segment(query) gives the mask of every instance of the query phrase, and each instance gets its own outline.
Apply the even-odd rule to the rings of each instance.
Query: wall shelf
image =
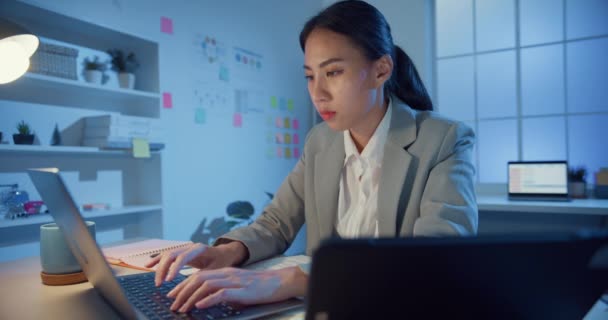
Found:
[[[54,154],[77,155],[97,155],[128,156],[132,156],[131,150],[103,150],[95,147],[79,146],[59,146],[37,145],[24,145],[0,144],[0,154],[6,153],[14,155],[35,154]],[[161,151],[151,151],[151,156],[157,155]]]
[[[131,214],[144,213],[162,210],[162,205],[143,205],[139,206],[130,206],[100,211],[80,211],[84,219],[89,219]],[[21,226],[33,225],[49,223],[53,222],[53,217],[49,214],[43,214],[25,218],[17,218],[12,220],[8,219],[0,218],[0,229]]]
[[[159,117],[159,105],[160,97],[158,93],[118,88],[106,87],[75,80],[65,79],[32,73],[28,73],[21,78],[11,83],[3,85],[0,91],[0,99],[42,104],[46,104],[88,109],[111,111],[131,115],[154,117]]]

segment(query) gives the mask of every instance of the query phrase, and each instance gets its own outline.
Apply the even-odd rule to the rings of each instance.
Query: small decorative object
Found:
[[[53,132],[51,144],[53,146],[58,146],[62,144],[61,134],[58,128],[58,127],[57,123],[56,125]]]
[[[99,60],[99,57],[95,56],[92,61],[88,56],[84,62],[84,77],[87,82],[96,84],[100,85],[104,82],[105,78],[105,72],[107,68],[107,63]]]
[[[604,168],[600,168],[600,170],[599,171],[595,173],[595,197],[597,198],[604,199],[608,199],[608,167]]]
[[[570,197],[575,198],[586,198],[586,169],[583,165],[579,167],[575,167],[569,168],[568,173],[568,190]]]
[[[236,227],[251,224],[253,215],[255,210],[252,204],[247,201],[234,201],[227,206],[226,213],[229,217],[229,219],[222,217],[215,217],[207,226],[207,218],[203,218],[201,222],[190,238],[192,242],[212,245],[215,240]],[[268,197],[272,199],[274,195],[268,192],[265,192]]]
[[[23,120],[17,124],[17,129],[18,133],[17,134],[13,134],[13,140],[15,144],[25,145],[29,145],[33,144],[35,135],[35,133],[31,132],[29,125],[24,121]]]
[[[134,53],[132,52],[127,55],[121,50],[117,49],[111,49],[113,50],[108,50],[108,54],[112,57],[111,64],[114,71],[118,72],[118,76],[119,86],[122,88],[133,89],[135,82],[135,77],[134,72],[139,68],[139,63],[136,58]]]

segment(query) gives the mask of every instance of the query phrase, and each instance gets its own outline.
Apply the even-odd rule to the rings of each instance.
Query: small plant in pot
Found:
[[[569,168],[568,173],[568,190],[570,197],[575,198],[586,198],[586,169],[583,165],[578,167],[573,167]]]
[[[111,63],[112,65],[112,69],[118,73],[118,77],[119,85],[122,88],[133,89],[135,82],[135,72],[139,67],[140,65],[134,53],[125,54],[122,50],[116,49],[111,49],[113,50],[108,50],[108,54],[112,57]]]
[[[84,76],[86,81],[90,83],[98,84],[99,85],[105,82],[105,72],[107,69],[107,62],[100,61],[98,56],[94,56],[92,60],[88,56],[84,61]]]
[[[34,141],[35,135],[30,129],[29,125],[24,121],[23,120],[17,124],[17,129],[18,133],[17,134],[13,134],[13,140],[15,144],[26,145],[32,145]]]

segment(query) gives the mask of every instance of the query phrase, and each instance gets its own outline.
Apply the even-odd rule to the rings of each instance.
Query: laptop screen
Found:
[[[508,162],[508,191],[510,197],[530,197],[549,198],[553,197],[558,198],[567,198],[568,194],[568,176],[567,174],[568,166],[566,161],[547,161],[543,162],[538,161],[528,162]]]

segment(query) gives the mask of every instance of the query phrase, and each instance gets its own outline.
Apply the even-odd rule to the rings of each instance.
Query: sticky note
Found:
[[[283,148],[281,147],[277,147],[276,152],[276,156],[280,158],[283,156]]]
[[[287,106],[287,104],[285,98],[280,98],[279,106],[280,110],[286,110]]]
[[[293,119],[292,122],[292,128],[296,130],[300,129],[299,128],[299,123],[298,119]]]
[[[294,158],[298,158],[300,157],[300,153],[299,148],[297,148],[297,147],[293,149],[293,154]]]
[[[236,127],[242,127],[242,117],[241,113],[235,113],[233,117],[233,126]]]
[[[278,128],[282,128],[283,126],[283,121],[281,117],[277,117],[275,121],[275,126]]]
[[[289,144],[291,143],[291,135],[287,133],[285,133],[284,136],[284,143]]]
[[[171,93],[165,92],[163,94],[163,108],[169,109],[172,108],[172,97]]]
[[[271,96],[271,106],[272,108],[276,108],[278,107],[277,98],[276,96]]]
[[[288,99],[287,104],[287,109],[290,111],[294,111],[294,103],[292,99]]]
[[[136,158],[150,158],[150,148],[147,139],[137,138],[133,138],[132,142],[133,150],[133,156]]]
[[[163,16],[162,18],[161,16],[161,32],[169,34],[173,34],[173,24],[172,19]]]
[[[299,136],[296,132],[293,136],[293,144],[297,144],[301,143],[299,141]]]
[[[283,138],[284,138],[282,134],[280,133],[276,133],[275,136],[275,143],[279,144],[283,143]]]
[[[202,108],[196,108],[195,111],[195,123],[200,124],[204,124],[206,121],[206,110]]]
[[[284,122],[283,127],[286,128],[290,128],[291,124],[290,126],[290,119],[288,118],[284,118]]]
[[[291,158],[291,149],[287,147],[286,146],[284,153],[284,157],[287,158]]]
[[[227,82],[229,81],[229,70],[226,66],[222,65],[219,70],[219,80],[221,80]]]

